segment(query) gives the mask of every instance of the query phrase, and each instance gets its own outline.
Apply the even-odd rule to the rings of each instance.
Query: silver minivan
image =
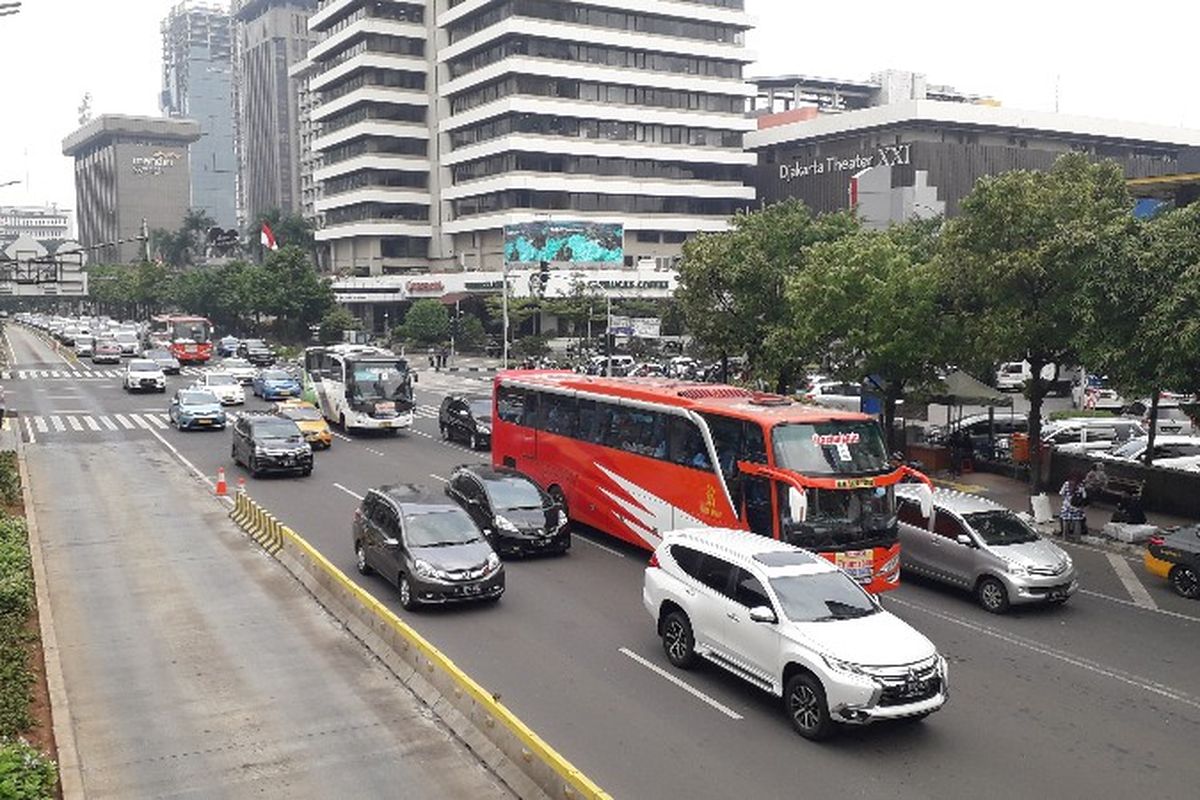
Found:
[[[1078,588],[1075,568],[1069,555],[1054,543],[1041,537],[1026,521],[1006,507],[985,498],[951,490],[937,489],[933,492],[933,512],[928,519],[922,514],[918,490],[902,484],[896,491],[902,569],[972,591],[985,611],[1003,614],[1011,605],[1035,603],[1064,603]]]

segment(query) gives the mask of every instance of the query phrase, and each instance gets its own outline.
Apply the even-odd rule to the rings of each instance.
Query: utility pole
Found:
[[[508,263],[506,258],[503,263],[502,268],[502,335],[503,339],[502,346],[502,367],[508,370],[509,348],[509,324],[508,301]]]

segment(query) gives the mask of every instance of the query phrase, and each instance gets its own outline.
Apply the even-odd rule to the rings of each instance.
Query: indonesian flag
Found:
[[[274,235],[268,223],[265,220],[262,224],[262,228],[260,240],[263,247],[273,251],[279,249]]]

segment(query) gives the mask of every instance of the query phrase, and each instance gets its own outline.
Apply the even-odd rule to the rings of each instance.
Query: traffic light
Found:
[[[550,266],[548,262],[543,260],[540,264],[539,270],[541,286],[543,291],[547,288],[550,277]]]

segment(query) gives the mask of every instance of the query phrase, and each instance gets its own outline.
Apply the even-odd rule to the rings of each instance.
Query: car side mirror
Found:
[[[766,606],[757,606],[749,610],[749,617],[751,621],[758,623],[764,623],[773,624],[778,622],[778,618],[770,607]]]
[[[975,544],[972,538],[966,534],[960,534],[954,539],[958,544],[969,547],[974,547]]]

